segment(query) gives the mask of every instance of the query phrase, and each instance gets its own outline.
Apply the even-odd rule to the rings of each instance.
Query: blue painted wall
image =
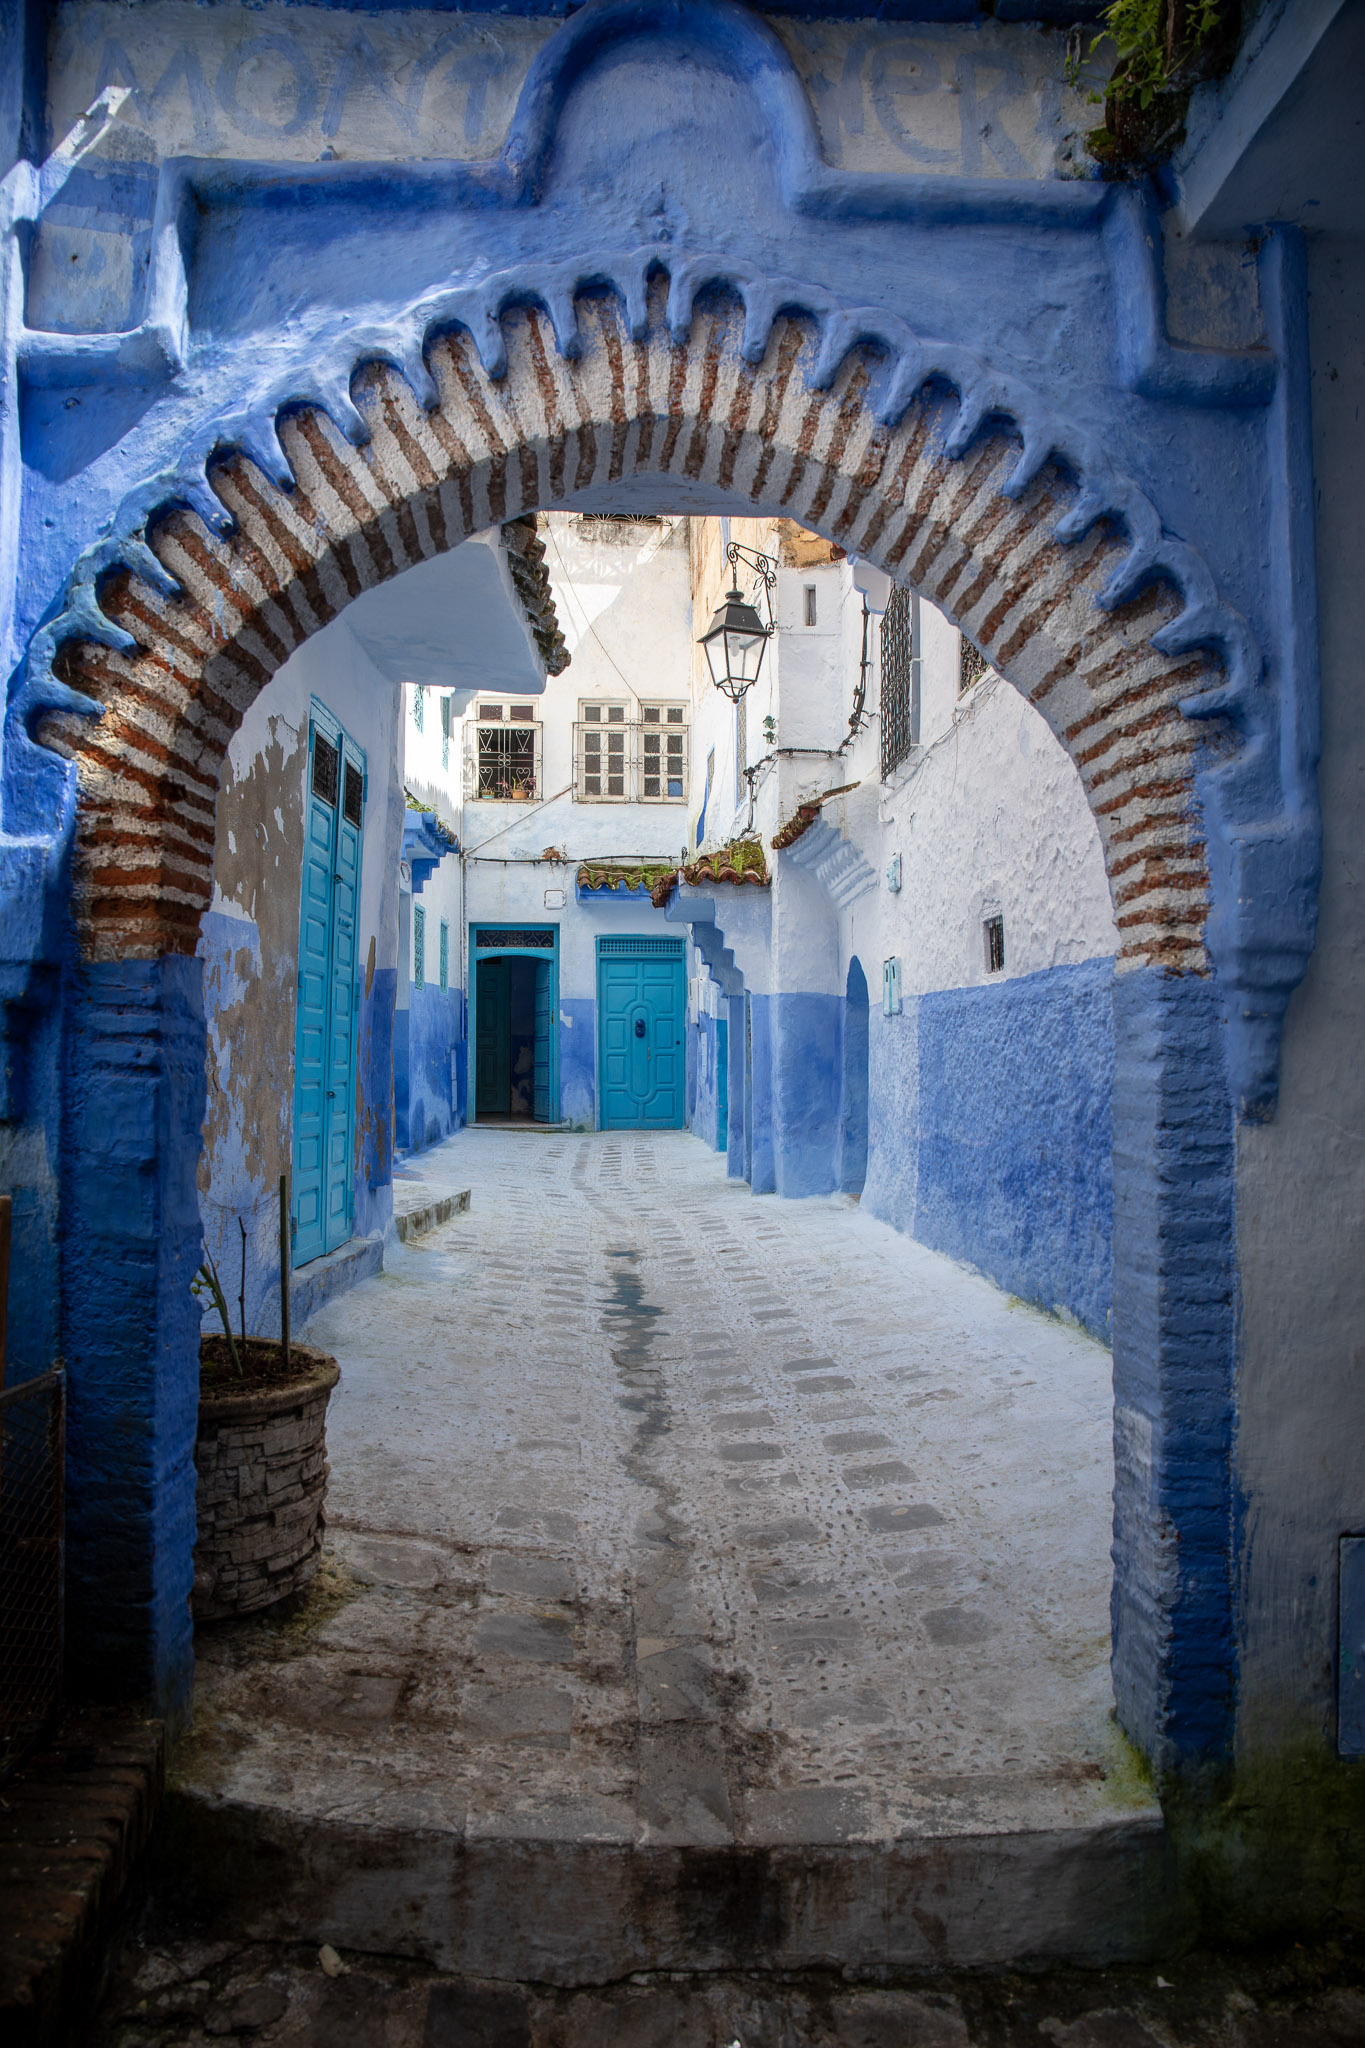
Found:
[[[718,1031],[719,1019],[704,1013],[694,1019],[688,1034],[691,1095],[689,1110],[689,1127],[712,1149],[725,1150],[727,1134],[720,1124],[720,1077],[721,1035]]]
[[[560,1118],[575,1126],[590,1129],[596,1126],[597,1102],[596,1051],[596,998],[561,996],[559,1037],[560,1057]]]
[[[1113,1077],[1112,961],[1101,959],[993,984],[907,998],[902,1016],[873,1018],[870,1141],[864,1206],[921,1241],[979,1268],[1002,1288],[1046,1309],[1065,1312],[1108,1341],[1113,1293],[1112,1101]]]
[[[755,1194],[774,1193],[777,1186],[774,1144],[773,1070],[774,1011],[777,999],[769,995],[751,994],[749,998],[751,1045],[749,1052],[747,1111],[750,1121],[749,1145],[750,1185]],[[741,1045],[744,1025],[741,1012]]]
[[[767,1105],[772,1184],[778,1194],[791,1197],[831,1193],[835,1188],[842,1068],[842,998],[837,995],[788,992],[754,1001],[756,1010],[761,1002],[770,1035],[770,1095]],[[757,1022],[755,1028],[755,1066],[759,1060]]]
[[[465,1003],[462,991],[429,985],[410,987],[408,1008],[395,1011],[393,1070],[395,1130],[397,1144],[414,1152],[441,1141],[462,1124],[464,1108],[457,1064],[465,1042]]]
[[[76,1690],[144,1698],[175,1720],[186,1713],[193,1665],[189,1602],[195,1522],[194,1447],[198,1402],[196,1359],[200,1315],[190,1290],[202,1244],[195,1172],[205,1105],[202,969],[198,958],[177,956],[159,961],[87,966],[72,975],[68,1009],[70,1084],[63,1136],[63,1353],[69,1374],[67,1532],[67,1636],[70,1679]]]
[[[357,1113],[358,1149],[354,1211],[356,1233],[363,1236],[386,1228],[391,1212],[391,1189],[394,1140],[393,1076],[396,969],[377,969],[368,988],[361,982],[357,1067],[360,1098]]]

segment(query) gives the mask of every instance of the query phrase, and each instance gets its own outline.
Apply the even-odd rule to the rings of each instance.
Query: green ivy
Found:
[[[1134,106],[1146,113],[1160,96],[1187,91],[1197,58],[1206,51],[1224,26],[1229,0],[1155,0],[1114,0],[1101,16],[1102,26],[1083,55],[1093,57],[1110,39],[1117,47],[1116,61],[1105,92],[1090,95],[1093,102],[1103,98],[1109,107]],[[1068,60],[1068,81],[1074,85],[1079,81],[1084,58],[1079,51]],[[1178,30],[1172,29],[1172,7],[1178,8]]]

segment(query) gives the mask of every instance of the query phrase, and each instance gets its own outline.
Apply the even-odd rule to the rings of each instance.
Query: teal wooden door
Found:
[[[479,960],[476,969],[476,1116],[507,1116],[510,1106],[510,993],[509,960]]]
[[[684,965],[681,940],[612,938],[599,941],[598,978],[598,1019],[601,1129],[681,1129],[684,1115]]]
[[[293,1142],[293,1262],[297,1267],[332,1250],[349,1238],[352,1226],[354,1113],[358,984],[356,971],[364,789],[364,757],[325,710],[315,703],[311,720],[299,939]]]

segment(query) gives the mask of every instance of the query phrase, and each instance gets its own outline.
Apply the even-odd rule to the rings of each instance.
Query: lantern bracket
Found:
[[[764,554],[732,541],[727,545],[726,558],[734,573],[737,584],[740,563],[750,569],[761,579],[767,613],[766,631],[770,637],[776,629],[772,595],[777,583],[776,565],[773,560]]]

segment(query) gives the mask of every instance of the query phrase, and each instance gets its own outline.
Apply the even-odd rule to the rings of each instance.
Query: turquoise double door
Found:
[[[604,1129],[681,1129],[685,1111],[685,984],[683,940],[670,937],[606,937],[598,939],[597,1000],[599,1055],[599,1126]]]
[[[293,1263],[297,1267],[338,1247],[351,1236],[353,1224],[353,1152],[359,995],[358,936],[365,771],[364,755],[316,699],[311,708],[299,941],[295,1060],[292,1205]]]

